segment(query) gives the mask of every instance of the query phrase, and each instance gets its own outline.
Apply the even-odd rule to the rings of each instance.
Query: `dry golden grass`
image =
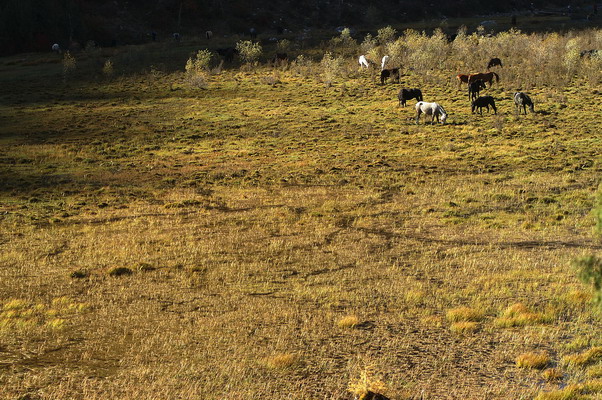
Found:
[[[256,399],[349,399],[347,383],[357,380],[359,386],[398,399],[425,392],[426,399],[512,399],[534,397],[534,386],[546,392],[558,389],[558,382],[542,383],[541,372],[515,366],[514,355],[543,345],[553,355],[582,350],[582,345],[599,347],[600,316],[592,312],[583,288],[568,266],[574,257],[600,250],[593,238],[591,211],[601,171],[598,110],[602,109],[601,86],[579,68],[570,82],[554,58],[573,37],[594,48],[595,31],[554,37],[518,35],[482,39],[485,46],[459,48],[426,76],[405,69],[401,86],[421,88],[426,99],[441,102],[450,114],[447,125],[414,125],[414,107],[398,108],[396,96],[401,85],[378,85],[376,71],[356,72],[356,59],[342,65],[330,88],[324,86],[317,63],[324,50],[309,48],[306,61],[278,70],[262,66],[244,72],[232,67],[207,75],[207,90],[189,89],[182,68],[198,45],[131,47],[114,50],[112,79],[101,79],[103,62],[80,58],[64,84],[60,62],[35,62],[38,55],[26,55],[29,67],[12,58],[0,65],[0,314],[0,399]],[[500,82],[487,90],[498,102],[498,117],[471,115],[465,90],[452,81],[457,72],[479,67],[491,46],[510,52]],[[496,329],[499,321],[446,320],[446,311],[464,303],[483,314],[508,319],[498,326],[523,326],[519,329]],[[571,390],[574,396],[594,396],[595,378],[569,367],[562,383],[583,385]],[[538,113],[516,116],[511,98],[516,89],[529,91]],[[550,67],[545,73],[528,76],[520,70],[536,71],[523,55],[540,45],[537,56]],[[420,52],[420,42],[445,50],[440,40],[413,35],[412,52]],[[362,316],[355,329],[337,329],[337,318],[347,315]],[[479,324],[477,331],[458,335],[450,330],[450,323]],[[418,54],[422,70],[442,60]],[[115,266],[128,268],[133,273],[114,277],[108,273]],[[362,378],[363,365],[373,365],[378,374]],[[554,78],[558,66],[563,79]]]
[[[517,366],[521,368],[543,369],[550,364],[551,360],[550,356],[547,352],[543,351],[544,352],[532,352],[524,353],[518,356],[515,361]]]
[[[542,323],[548,321],[549,317],[541,313],[531,312],[523,303],[517,303],[505,309],[501,316],[494,320],[494,325],[501,328],[517,327]]]
[[[589,349],[581,353],[572,355],[565,356],[563,359],[564,362],[571,366],[581,367],[585,366],[590,365],[599,361],[602,360],[602,346],[597,346]]]
[[[337,321],[336,325],[340,328],[352,328],[358,325],[360,321],[359,320],[357,316],[353,315],[349,315],[344,317],[343,317]]]
[[[549,382],[554,382],[559,381],[563,378],[564,374],[563,374],[562,370],[561,370],[557,368],[546,368],[542,373],[542,375],[545,380]]]
[[[483,311],[464,306],[451,309],[446,312],[446,317],[449,322],[476,322],[481,321],[484,317],[484,313]]]

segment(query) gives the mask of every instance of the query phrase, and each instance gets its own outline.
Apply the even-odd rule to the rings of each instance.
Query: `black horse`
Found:
[[[224,48],[220,48],[216,49],[216,51],[219,55],[223,57],[226,62],[232,62],[234,58],[234,56],[238,54],[239,53],[237,49],[232,47],[228,47]]]
[[[492,58],[489,62],[487,66],[487,70],[494,66],[498,66],[503,67],[501,60],[498,58]]]
[[[525,116],[527,113],[526,108],[528,105],[532,113],[534,112],[534,105],[532,101],[528,95],[522,92],[516,92],[514,95],[514,101],[519,114],[520,114],[520,109],[522,106]]]
[[[395,68],[391,69],[383,69],[380,76],[381,84],[384,85],[385,81],[390,77],[397,80],[397,83],[400,83],[400,69],[398,68]]]
[[[487,87],[486,86],[483,80],[477,80],[468,84],[468,92],[469,98],[471,101],[476,99],[479,95],[481,89],[485,89]]]
[[[474,113],[477,108],[478,108],[481,115],[482,115],[482,109],[483,107],[487,107],[487,111],[489,112],[489,106],[491,106],[494,111],[495,114],[497,114],[497,107],[496,109],[494,98],[491,96],[483,96],[478,98],[472,102],[472,113]]]
[[[399,101],[399,105],[405,107],[406,105],[406,101],[414,98],[418,101],[423,101],[423,97],[420,89],[410,89],[402,88],[399,93],[398,96]]]

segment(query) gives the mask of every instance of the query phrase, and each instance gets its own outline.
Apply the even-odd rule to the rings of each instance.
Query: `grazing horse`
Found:
[[[386,63],[389,61],[390,57],[387,55],[383,56],[383,57],[381,61],[381,70],[384,70],[385,68]]]
[[[394,68],[392,69],[383,69],[381,72],[380,76],[381,84],[384,85],[385,81],[390,77],[397,80],[397,83],[400,83],[400,72],[399,68]]]
[[[469,84],[476,81],[477,80],[482,80],[487,83],[491,86],[493,81],[494,76],[496,78],[496,82],[499,82],[499,75],[494,72],[489,72],[485,73],[480,73],[470,74],[468,77],[468,82]]]
[[[534,113],[534,105],[532,101],[528,95],[522,92],[516,92],[514,95],[514,101],[519,114],[520,116],[520,108],[523,107],[524,112],[525,116],[527,113],[526,108],[528,105],[532,113]]]
[[[438,123],[441,116],[441,123],[445,123],[447,117],[447,113],[445,112],[444,108],[437,103],[431,103],[420,101],[416,104],[417,117],[416,115],[416,124],[418,124],[420,116],[423,112],[427,116],[431,115],[431,123],[434,123],[434,119],[436,118]],[[426,122],[426,116],[425,119]]]
[[[580,52],[580,57],[583,58],[587,56],[592,57],[590,56],[594,56],[598,54],[602,54],[602,51],[594,49],[590,49],[592,50],[584,50]]]
[[[491,96],[482,96],[473,101],[471,105],[472,113],[474,113],[477,108],[478,108],[481,115],[482,115],[482,109],[483,107],[487,107],[487,111],[489,112],[489,107],[490,105],[493,109],[495,114],[497,114],[497,107],[496,109],[494,98]]]
[[[58,53],[56,54],[61,54],[61,49],[59,44],[58,43],[54,43],[51,48],[53,52]]]
[[[238,54],[238,50],[232,47],[227,47],[225,48],[220,48],[216,49],[216,51],[219,55],[223,57],[226,62],[232,62],[234,58],[234,56]]]
[[[494,66],[498,66],[503,67],[501,60],[498,58],[492,58],[489,62],[487,66],[487,68],[488,72],[490,68]]]
[[[423,101],[423,97],[420,89],[410,89],[402,88],[399,93],[398,96],[399,101],[399,105],[405,107],[406,105],[406,101],[411,99],[413,98],[417,100],[418,101]]]
[[[369,68],[369,62],[365,55],[361,55],[358,61],[360,65],[360,68]]]
[[[476,80],[468,85],[468,91],[469,99],[471,100],[475,100],[479,95],[481,89],[485,89],[486,88],[485,83],[481,80]]]
[[[467,74],[458,74],[456,77],[458,80],[459,87],[462,83],[468,83],[469,75]]]

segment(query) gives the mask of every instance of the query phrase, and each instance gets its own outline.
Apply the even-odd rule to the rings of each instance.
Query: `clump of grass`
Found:
[[[351,380],[348,385],[348,391],[355,395],[359,399],[365,398],[369,392],[376,393],[382,393],[386,390],[386,386],[384,382],[378,378],[376,376],[373,366],[368,366],[360,373],[360,377]]]
[[[77,269],[79,270],[72,271],[70,274],[70,277],[76,279],[81,279],[85,278],[89,276],[89,272],[85,270],[81,269]]]
[[[46,326],[52,329],[57,330],[63,329],[65,326],[65,324],[66,320],[61,318],[54,318],[46,323]]]
[[[548,368],[543,371],[542,375],[545,380],[549,382],[551,382],[558,381],[562,379],[563,375],[562,371],[556,368]]]
[[[133,271],[129,268],[125,267],[111,267],[113,268],[109,269],[108,274],[113,277],[125,276],[132,275]]]
[[[102,71],[103,75],[108,78],[112,77],[114,73],[114,67],[112,62],[109,58],[108,60],[106,60],[103,66]]]
[[[573,355],[565,356],[563,359],[564,362],[571,366],[578,367],[582,367],[593,364],[601,360],[602,360],[602,346],[597,346],[589,349],[581,353]]]
[[[340,328],[353,328],[359,324],[359,320],[357,316],[353,315],[349,315],[342,318],[337,321],[337,326]]]
[[[472,333],[477,331],[480,325],[476,322],[466,321],[461,321],[459,322],[455,322],[451,324],[450,329],[452,332],[457,333]]]
[[[140,262],[136,267],[137,270],[142,272],[146,272],[155,270],[156,268],[152,265],[148,263]]]
[[[294,353],[279,353],[265,360],[265,364],[270,368],[275,369],[285,369],[290,368],[296,364],[299,360],[299,356]]]
[[[571,385],[561,389],[548,392],[542,392],[538,394],[535,400],[572,400],[580,398],[581,391],[579,386],[575,385]]]
[[[549,354],[545,351],[541,352],[530,352],[519,355],[515,360],[517,367],[524,368],[538,369],[542,369],[546,367],[551,361]]]
[[[600,364],[594,365],[587,369],[586,373],[588,377],[593,378],[602,378],[602,363]]]
[[[510,306],[503,312],[501,316],[494,320],[494,325],[503,328],[516,327],[536,324],[546,322],[548,318],[543,314],[530,311],[523,303],[517,303]]]
[[[471,308],[465,306],[461,306],[447,311],[446,317],[449,322],[477,322],[481,321],[484,317],[484,313],[482,311]]]
[[[18,299],[14,299],[9,301],[3,305],[3,310],[7,311],[10,310],[17,310],[22,309],[27,307],[28,303],[22,300]]]

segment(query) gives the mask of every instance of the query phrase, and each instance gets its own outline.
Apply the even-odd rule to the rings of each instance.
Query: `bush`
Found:
[[[250,41],[240,41],[236,43],[236,48],[239,53],[239,56],[244,63],[251,64],[255,63],[262,54],[262,46],[257,41],[257,43]]]
[[[331,86],[334,80],[340,73],[341,68],[342,64],[342,59],[333,57],[332,53],[327,52],[324,56],[320,63],[322,68],[323,78],[324,83],[328,86]]]
[[[186,73],[186,81],[188,85],[194,88],[207,88],[207,83],[206,76],[209,71],[209,66],[212,56],[211,52],[206,49],[204,50],[199,50],[195,56],[188,59],[185,67]]]
[[[594,290],[594,295],[593,302],[602,310],[602,260],[595,256],[585,256],[574,261],[574,266],[577,270],[578,278],[584,283],[588,285],[592,285]]]

